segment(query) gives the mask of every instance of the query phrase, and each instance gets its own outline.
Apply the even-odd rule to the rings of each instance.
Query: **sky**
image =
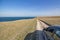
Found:
[[[0,17],[15,17],[28,16],[60,16],[60,0],[0,0]]]

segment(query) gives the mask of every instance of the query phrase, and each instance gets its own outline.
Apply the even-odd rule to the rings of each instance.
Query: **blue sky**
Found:
[[[60,16],[60,0],[0,0],[0,17],[13,17],[26,16]]]

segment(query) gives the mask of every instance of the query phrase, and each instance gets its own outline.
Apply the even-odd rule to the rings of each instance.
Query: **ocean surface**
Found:
[[[0,22],[11,21],[19,20],[26,19],[31,19],[36,17],[0,17]]]

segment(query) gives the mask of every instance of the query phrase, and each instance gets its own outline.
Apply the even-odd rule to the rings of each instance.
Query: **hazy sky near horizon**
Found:
[[[13,17],[26,16],[60,16],[60,0],[0,0],[0,17]]]

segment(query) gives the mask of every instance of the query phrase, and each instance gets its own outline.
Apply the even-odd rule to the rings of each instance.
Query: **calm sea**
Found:
[[[31,19],[36,17],[0,17],[0,22],[9,21],[21,20],[24,19]]]

